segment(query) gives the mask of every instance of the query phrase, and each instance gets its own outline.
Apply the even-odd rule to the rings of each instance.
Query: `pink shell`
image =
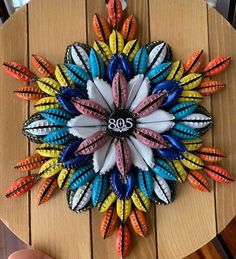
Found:
[[[73,101],[73,103],[76,109],[83,114],[96,119],[105,120],[107,116],[108,112],[107,110],[97,103],[94,102],[90,100],[84,99],[77,99]]]
[[[122,72],[117,72],[114,77],[113,79],[112,86],[113,99],[116,107],[120,109],[124,108],[126,104],[127,100],[128,92],[128,85],[126,80]]]
[[[81,142],[81,143],[75,153],[79,155],[86,155],[91,154],[93,153],[104,145],[110,138],[105,131],[99,131],[97,132],[88,138]]]
[[[165,97],[165,93],[161,92],[161,93],[151,95],[147,97],[141,102],[138,105],[135,109],[134,108],[133,115],[136,117],[143,117],[148,115],[155,111],[159,108],[163,101]]]
[[[125,140],[118,140],[116,143],[116,161],[117,167],[119,171],[122,175],[126,175],[129,171],[132,163],[131,156],[131,154],[128,142]]]
[[[146,128],[137,128],[134,134],[137,139],[144,144],[152,148],[159,148],[157,149],[164,148],[168,148],[169,146],[169,145],[163,138],[160,134],[156,132]]]

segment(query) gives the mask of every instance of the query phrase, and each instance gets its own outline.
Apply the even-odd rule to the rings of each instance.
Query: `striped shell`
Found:
[[[37,195],[38,205],[40,205],[48,201],[55,191],[58,186],[57,180],[57,176],[55,176],[43,180],[42,184],[39,188],[37,192]]]
[[[93,28],[96,35],[99,41],[101,41],[105,42],[109,39],[110,31],[109,25],[105,17],[102,16],[98,14],[95,14],[93,18]]]
[[[187,60],[184,65],[184,70],[186,74],[189,73],[193,73],[198,72],[202,65],[204,60],[204,54],[203,50],[199,50],[195,52],[187,59]]]
[[[220,73],[225,70],[228,66],[230,62],[231,58],[230,56],[225,56],[227,57],[218,57],[210,61],[204,68],[202,72],[203,73],[205,77],[209,77],[214,76]]]
[[[48,159],[38,154],[34,154],[34,155],[27,157],[21,160],[15,165],[15,169],[20,172],[24,172],[33,170],[41,167],[47,160]]]
[[[208,165],[204,167],[204,172],[211,178],[215,181],[221,183],[225,183],[227,184],[232,182],[233,181],[234,181],[232,177],[228,171],[226,169],[219,166],[213,165]]]
[[[39,55],[33,54],[32,57],[32,64],[34,67],[42,76],[47,77],[54,77],[55,67],[45,58]]]
[[[14,91],[14,92],[16,95],[18,97],[25,100],[38,100],[44,97],[44,93],[37,87],[31,86],[23,86]]]
[[[199,171],[193,170],[189,170],[188,173],[187,179],[190,184],[195,188],[203,192],[209,192],[210,190],[210,186],[207,180]]]
[[[136,35],[137,29],[137,22],[135,17],[133,16],[135,15],[130,15],[130,16],[126,18],[122,26],[122,28],[121,32],[123,37],[125,41],[126,42],[134,39]]]
[[[146,237],[148,229],[146,220],[143,212],[135,208],[134,208],[130,215],[130,221],[132,226],[135,233],[143,237]]]
[[[131,235],[129,230],[127,224],[123,223],[121,223],[117,232],[116,237],[116,250],[118,254],[121,258],[125,258],[127,255],[129,251],[131,244]]]

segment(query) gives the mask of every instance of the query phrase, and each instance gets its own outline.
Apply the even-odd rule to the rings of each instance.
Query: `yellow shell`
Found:
[[[44,178],[48,178],[60,172],[63,167],[62,167],[61,163],[59,163],[57,158],[53,158],[49,160],[42,165],[38,173],[40,175]]]
[[[131,204],[131,199],[125,200],[117,199],[117,214],[123,223],[124,222],[128,219],[128,218],[131,212],[132,202]]]
[[[126,55],[131,63],[131,61],[132,61],[139,49],[139,47],[138,40],[132,40],[128,42],[127,42],[123,50],[123,53],[126,54]]]
[[[66,71],[66,69],[64,65],[57,65],[55,70],[55,74],[56,78],[61,86],[66,86],[73,85],[73,82],[69,76]]]
[[[38,102],[37,100],[36,105],[35,103],[34,107],[37,111],[41,111],[51,108],[60,108],[60,106],[58,102],[56,97],[50,96],[48,97],[41,98]]]
[[[172,160],[174,161],[169,161],[168,163],[173,169],[177,177],[177,180],[180,182],[184,182],[186,180],[187,174],[183,166],[182,165],[179,160]]]
[[[203,144],[203,143],[202,139],[198,138],[197,139],[189,140],[182,140],[183,143],[188,151],[194,151],[199,149]]]
[[[112,54],[112,53],[109,47],[105,42],[99,41],[95,40],[97,41],[94,41],[93,47],[95,50],[100,56],[106,65],[109,63],[109,59],[111,58]]]
[[[113,54],[118,53],[119,55],[122,51],[124,47],[124,41],[123,36],[117,31],[115,30],[114,29],[110,35],[109,40],[109,45],[111,50]]]
[[[193,102],[200,103],[198,102],[202,101],[203,97],[201,94],[196,91],[187,91],[189,90],[185,91],[185,89],[181,94],[180,98],[179,98],[178,102],[182,103],[183,102]]]
[[[67,169],[66,168],[62,169],[58,177],[57,182],[58,180],[58,185],[60,189],[67,189],[69,186],[70,179],[72,176],[75,170],[71,169]]]
[[[182,78],[181,77],[180,83],[184,90],[190,90],[196,88],[199,84],[200,86],[201,81],[203,76],[200,74],[192,73],[187,75]]]
[[[100,212],[104,212],[108,210],[111,205],[116,201],[117,197],[115,193],[111,191],[105,199],[100,203],[98,207]]]
[[[204,165],[201,159],[197,156],[191,153],[187,152],[186,152],[182,154],[184,158],[185,159],[180,160],[183,165],[188,168],[192,170],[198,170],[202,169]]]
[[[38,147],[36,149],[37,153],[44,157],[53,157],[51,158],[59,157],[60,153],[64,147],[65,146],[59,145],[52,145],[45,143],[42,144]]]
[[[146,212],[148,211],[150,206],[150,202],[148,198],[137,188],[138,189],[134,190],[132,195],[131,198],[133,202],[137,209],[141,210],[142,211]]]
[[[175,61],[172,65],[171,69],[168,76],[167,75],[167,80],[174,80],[179,81],[183,75],[184,71],[184,69],[183,65],[181,61]]]
[[[59,92],[60,88],[60,84],[56,81],[53,79],[45,77],[46,78],[41,78],[37,80],[37,83],[39,87],[41,90],[49,95],[54,96]]]

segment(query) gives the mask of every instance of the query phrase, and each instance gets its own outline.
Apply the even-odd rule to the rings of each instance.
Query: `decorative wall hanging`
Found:
[[[16,170],[25,172],[39,168],[38,173],[19,178],[6,192],[6,197],[17,197],[28,191],[40,181],[37,198],[39,204],[46,203],[56,189],[67,189],[67,201],[70,209],[76,212],[82,212],[94,207],[104,214],[100,230],[103,238],[107,238],[116,230],[116,250],[122,258],[126,257],[131,245],[130,228],[127,224],[128,220],[134,232],[144,238],[147,234],[147,223],[144,215],[149,209],[151,203],[165,205],[174,201],[176,193],[176,182],[184,183],[186,179],[195,188],[201,191],[211,191],[206,175],[218,183],[231,183],[233,179],[227,170],[215,164],[226,156],[217,148],[204,146],[201,138],[212,126],[213,118],[204,107],[199,104],[205,96],[218,92],[225,87],[224,83],[207,78],[213,77],[226,69],[230,61],[230,57],[217,57],[204,66],[204,50],[194,52],[185,62],[173,61],[171,48],[166,42],[159,40],[140,46],[136,38],[137,24],[135,17],[131,15],[125,19],[120,0],[109,0],[107,4],[109,23],[105,17],[95,14],[93,20],[93,27],[97,37],[92,47],[82,43],[73,43],[67,47],[63,65],[52,66],[45,58],[38,55],[32,55],[32,65],[42,77],[38,76],[22,65],[13,61],[5,62],[3,66],[8,73],[17,79],[28,82],[33,85],[22,86],[14,93],[19,97],[26,100],[37,100],[34,106],[37,112],[30,117],[23,125],[23,134],[31,141],[39,144],[34,155],[23,159],[16,164]]]

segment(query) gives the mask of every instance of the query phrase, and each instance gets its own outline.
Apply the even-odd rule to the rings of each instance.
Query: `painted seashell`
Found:
[[[193,170],[198,170],[203,169],[204,165],[201,159],[197,156],[189,152],[187,152],[183,153],[184,160],[183,158],[181,161],[181,163],[187,168]]]
[[[131,213],[129,218],[132,226],[135,233],[142,237],[146,237],[147,235],[148,229],[146,220],[143,212],[138,209],[137,209],[134,207],[132,212]]]
[[[120,0],[109,0],[107,5],[108,11],[108,15],[110,22],[110,23],[114,29],[119,29],[121,21],[122,21],[123,13],[122,5]]]
[[[205,118],[209,118],[205,120],[207,120],[207,124],[206,121],[202,124],[205,124],[205,126],[200,128],[199,126],[198,131],[200,135],[204,135],[207,131],[208,133],[209,128],[212,126],[213,122],[213,118],[211,114],[202,106],[198,104],[197,109],[196,107],[195,113],[201,114],[205,116]],[[200,124],[201,126],[201,123]]]
[[[172,107],[169,111],[170,113],[174,115],[176,120],[182,119],[183,118],[193,113],[197,107],[197,104],[193,102],[182,102],[184,103],[177,104]]]
[[[205,55],[203,50],[197,50],[199,51],[195,51],[186,61],[184,65],[184,68],[185,74],[198,72],[202,65],[204,61]]]
[[[188,173],[187,179],[190,184],[195,188],[203,192],[209,192],[210,190],[210,185],[207,180],[199,171],[195,170],[189,170]]]
[[[52,177],[53,176],[60,172],[62,170],[62,166],[61,163],[59,163],[57,158],[51,158],[51,159],[44,163],[41,167],[38,173],[41,177],[46,178]]]
[[[203,96],[198,92],[197,91],[185,90],[187,91],[183,90],[181,94],[179,99],[178,100],[179,103],[188,102],[194,102],[198,103],[202,101],[203,100]]]
[[[147,70],[150,70],[161,64],[164,60],[166,56],[167,46],[165,42],[160,42],[162,43],[158,43],[148,52],[149,56],[148,66]]]
[[[189,74],[185,76],[180,79],[180,83],[184,90],[191,90],[195,88],[200,85],[203,75],[201,74],[192,73],[190,74]]]
[[[231,58],[230,56],[225,56],[227,57],[218,57],[210,61],[204,68],[202,72],[203,73],[205,77],[209,77],[214,76],[220,73],[225,70],[228,66],[230,62]]]
[[[106,42],[108,41],[110,34],[110,28],[106,18],[96,13],[95,14],[93,18],[93,29],[99,41]]]
[[[34,154],[34,155],[27,157],[23,159],[22,159],[18,162],[17,163],[14,168],[18,171],[20,172],[24,172],[33,170],[41,167],[47,160],[48,159],[38,154]]]
[[[94,49],[99,55],[106,65],[108,65],[110,58],[111,60],[112,54],[112,53],[108,45],[105,43],[104,42],[95,40],[93,46]]]
[[[199,135],[198,131],[194,129],[189,126],[185,125],[181,123],[177,123],[171,128],[170,133],[179,138],[182,140],[182,139],[186,140],[190,140],[195,139],[199,137]]]
[[[187,176],[187,172],[186,171],[182,165],[180,161],[176,160],[172,160],[174,161],[168,161],[169,167],[170,165],[173,171],[174,171],[178,181],[181,182],[185,182]]]
[[[107,71],[107,77],[109,82],[113,82],[112,81],[119,67],[119,58],[117,54],[114,54],[111,58],[108,64]]]
[[[146,75],[149,79],[152,84],[157,84],[166,79],[166,78],[169,73],[171,66],[171,62],[165,62],[167,63],[162,63],[156,66],[152,69],[148,71]]]
[[[169,73],[166,79],[167,80],[172,80],[179,81],[182,77],[184,73],[184,69],[183,65],[181,61],[175,61],[172,65]]]
[[[57,176],[55,176],[43,180],[43,181],[37,192],[37,197],[38,205],[40,205],[48,201],[54,193],[58,187],[57,178]]]
[[[65,109],[59,109],[52,108],[45,110],[41,112],[40,111],[40,115],[48,121],[52,123],[57,125],[64,126],[68,123],[66,122],[71,119],[71,115],[64,110]]]
[[[116,250],[118,254],[121,258],[126,258],[127,254],[128,255],[130,247],[131,247],[131,235],[128,228],[127,224],[121,223],[117,232],[116,237]]]
[[[36,148],[36,152],[40,155],[44,157],[59,157],[60,154],[64,147],[65,146],[59,145],[52,145],[45,143],[42,144]]]
[[[116,195],[113,191],[109,191],[107,195],[104,199],[99,205],[98,208],[100,212],[104,212],[108,210],[113,203],[117,200],[117,196]]]
[[[172,51],[170,46],[166,42],[159,40],[161,41],[154,41],[148,44],[146,44],[146,47],[149,54],[150,54],[153,49],[158,45],[163,44],[161,43],[165,43],[166,49],[166,54],[164,60],[164,62],[168,62],[172,61]]]
[[[204,167],[204,172],[212,179],[217,182],[221,183],[225,183],[227,184],[233,182],[234,180],[230,174],[226,169],[219,166],[213,165],[208,165]]]
[[[64,145],[68,143],[72,138],[73,140],[73,136],[70,135],[67,129],[67,127],[64,127],[57,130],[51,132],[46,136],[43,138],[43,142],[45,142],[49,144],[58,145]]]
[[[37,83],[40,89],[44,92],[51,96],[55,96],[58,92],[59,94],[60,88],[60,84],[55,80],[50,78],[44,77],[46,78],[41,78],[37,80]]]
[[[168,180],[176,181],[177,179],[177,178],[173,170],[168,164],[168,163],[163,160],[159,158],[155,160],[155,164],[151,169],[156,175]]]
[[[177,151],[180,152],[185,152],[186,150],[185,146],[183,145],[182,141],[181,141],[177,138],[169,134],[162,134],[162,136],[168,143],[169,141],[169,143],[171,147],[172,148]]]
[[[8,74],[17,79],[23,81],[29,82],[33,82],[37,80],[37,76],[27,68],[24,66],[16,62],[13,61],[3,62],[3,67]]]
[[[194,151],[199,149],[203,144],[203,140],[199,138],[195,138],[197,139],[186,140],[182,140],[183,143],[188,151]]]
[[[108,180],[108,176],[106,175],[101,175],[97,174],[97,175],[94,181],[93,180],[92,191],[92,202],[93,206],[97,206],[100,202],[102,202],[107,195],[108,191],[109,184]]]
[[[85,87],[88,80],[89,80],[89,76],[88,76],[87,72],[86,72],[81,68],[76,65],[72,64],[66,64],[65,66],[65,70],[67,73],[69,75],[64,77],[66,78],[70,78],[70,80],[66,82],[63,83],[63,86],[67,86],[75,84],[78,86],[80,86]],[[92,51],[91,49],[91,51],[90,54]]]
[[[209,162],[217,162],[221,161],[225,158],[225,154],[220,150],[216,148],[212,147],[208,147],[202,146],[196,152],[199,157],[204,161]]]
[[[117,199],[116,206],[117,204],[116,210],[117,208],[117,214],[121,221],[122,222],[126,222],[126,221],[128,218],[131,212],[132,204],[131,199]]]
[[[91,49],[89,58],[89,62],[91,69],[92,77],[94,78],[98,77],[100,78],[104,78],[105,74],[105,64],[97,52],[93,49]]]
[[[148,171],[146,171],[138,170],[137,175],[138,186],[141,191],[146,197],[150,198],[153,192],[153,188],[152,172]]]
[[[39,99],[41,100],[38,100],[34,106],[34,107],[37,111],[41,111],[51,108],[60,108],[60,106],[58,102],[56,97],[52,96],[48,96],[50,97],[46,97]]]
[[[38,182],[39,178],[37,175],[33,174],[34,175],[30,175],[23,177],[20,178],[9,187],[6,192],[5,196],[8,198],[14,198],[18,197],[22,195],[28,191],[33,188],[34,185]]]
[[[103,238],[104,239],[105,239],[113,234],[118,225],[119,219],[116,212],[116,208],[113,204],[104,214],[103,218],[101,223],[100,232]]]
[[[121,69],[127,81],[129,81],[132,77],[133,72],[132,71],[132,67],[129,61],[127,56],[123,53],[121,53],[119,59],[119,69]]]
[[[133,70],[135,75],[140,74],[145,74],[147,70],[148,62],[148,53],[145,47],[143,45],[139,50],[135,56],[133,60]]]
[[[154,187],[154,191],[157,197],[166,204],[170,203],[171,201],[171,191],[169,186],[165,180],[161,177],[157,175],[153,175]]]
[[[148,211],[150,206],[150,202],[148,198],[137,188],[133,191],[133,193],[131,197],[133,203],[137,209],[141,211],[146,212]]]
[[[63,65],[57,65],[55,70],[55,74],[56,78],[60,85],[60,86],[64,86],[64,87],[68,86],[72,86],[73,85],[73,81],[68,74],[67,71],[66,67]],[[68,65],[67,66],[68,68]]]
[[[195,129],[208,128],[209,128],[210,125],[212,125],[212,117],[204,114],[198,113],[193,113],[185,117],[180,120],[181,122],[182,123]]]
[[[121,32],[125,42],[131,41],[131,40],[135,39],[135,38],[137,31],[137,23],[136,19],[134,15],[129,15],[125,20],[122,26],[122,28]]]
[[[124,40],[122,36],[118,31],[115,30],[114,29],[110,35],[109,40],[109,45],[111,50],[113,54],[119,54],[123,51],[124,45]]]
[[[38,88],[33,86],[23,86],[14,91],[15,95],[20,98],[26,100],[38,100],[44,97],[45,96],[43,92]]]
[[[158,149],[157,148],[156,153],[160,155],[161,158],[166,159],[171,161],[174,160],[178,160],[182,159],[182,157],[181,153],[176,150],[172,148],[166,148],[164,149]]]
[[[132,163],[131,153],[128,142],[124,139],[125,140],[117,140],[116,145],[115,143],[116,155],[116,162],[117,168],[122,175],[126,175],[129,171],[131,167]]]
[[[139,49],[139,44],[137,39],[129,41],[128,41],[124,47],[123,52],[128,58],[131,63],[137,53]]]
[[[83,206],[79,206],[73,209],[73,211],[77,213],[80,212],[84,212],[88,210],[92,207],[91,200],[90,198],[87,203]],[[77,191],[73,191],[69,189],[67,191],[67,202],[70,209],[72,210],[72,206],[76,192]],[[86,196],[86,193],[85,194]]]
[[[208,80],[201,82],[201,83],[196,89],[200,94],[204,96],[207,95],[213,94],[222,90],[225,88],[226,84],[219,81],[209,80]]]
[[[112,84],[112,90],[113,98],[115,106],[119,109],[123,109],[125,106],[127,101],[128,93],[128,85],[126,80],[123,74],[119,71],[118,71],[113,79]]]
[[[133,172],[131,171],[125,176],[121,175],[117,169],[118,168],[115,168],[111,170],[110,175],[110,181],[111,187],[113,191],[119,199],[129,199],[131,196],[132,195],[135,183],[135,180]]]
[[[55,67],[45,58],[39,55],[33,54],[32,55],[32,64],[37,71],[38,72],[43,76],[46,77],[54,77]]]
[[[58,187],[63,190],[68,188],[69,186],[70,180],[72,176],[74,173],[74,169],[69,169],[63,168],[59,174],[57,179],[58,185]]]

